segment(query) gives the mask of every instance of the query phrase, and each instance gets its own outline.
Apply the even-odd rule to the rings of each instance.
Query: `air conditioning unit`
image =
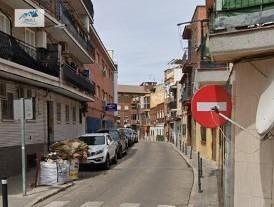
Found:
[[[69,48],[67,43],[65,42],[60,42],[60,44],[62,47],[62,53],[69,53]]]
[[[36,32],[36,47],[39,48],[43,48],[47,49],[47,33],[44,31],[40,31]]]

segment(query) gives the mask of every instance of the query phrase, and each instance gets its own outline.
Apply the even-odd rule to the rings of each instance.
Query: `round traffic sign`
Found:
[[[231,98],[229,94],[228,94],[223,86],[217,85],[207,85],[198,90],[195,94],[192,99],[191,106],[192,115],[195,120],[201,125],[204,127],[209,128],[216,128],[219,126],[224,125],[227,121],[219,115],[212,109],[216,107],[217,107],[218,111],[224,115],[228,117],[230,117],[231,116],[232,106]]]

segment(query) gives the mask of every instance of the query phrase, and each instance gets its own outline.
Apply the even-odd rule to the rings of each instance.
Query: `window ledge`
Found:
[[[17,122],[15,120],[5,119],[0,120],[3,122],[8,122],[12,123]]]

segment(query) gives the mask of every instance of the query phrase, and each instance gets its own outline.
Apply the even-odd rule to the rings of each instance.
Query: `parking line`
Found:
[[[124,203],[119,206],[121,207],[138,207],[141,205],[137,203]]]
[[[87,202],[80,206],[83,207],[99,207],[103,205],[103,202],[100,202],[97,201],[93,202]]]
[[[71,201],[54,201],[50,203],[45,206],[46,207],[62,207],[69,203]]]

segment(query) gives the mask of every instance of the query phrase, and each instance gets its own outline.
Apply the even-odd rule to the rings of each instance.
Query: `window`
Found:
[[[72,110],[72,115],[73,123],[77,122],[76,121],[76,107],[73,107]]]
[[[206,144],[206,131],[207,129],[206,128],[201,126],[200,128],[201,138],[201,142],[202,144]]]
[[[28,99],[32,99],[33,118],[32,120],[35,120],[36,118],[36,99],[37,98],[33,97],[32,93],[32,89],[27,89],[26,92],[26,98]],[[24,96],[24,90],[23,92],[23,98]]]
[[[125,105],[124,108],[124,110],[129,110],[129,106]]]
[[[117,110],[121,110],[121,105],[117,105]]]
[[[10,34],[11,24],[9,19],[5,14],[0,11],[0,31],[1,31],[5,33]]]
[[[97,92],[98,96],[97,94],[98,98],[101,98],[101,91],[100,86],[97,86],[98,94]]]
[[[183,124],[182,127],[182,135],[185,136],[186,134],[186,124]]]
[[[56,115],[57,119],[57,122],[61,122],[61,103],[57,103],[56,107],[56,111],[57,117]]]
[[[2,82],[0,82],[0,98],[6,98],[6,84]]]
[[[83,110],[79,109],[79,124],[82,124],[82,111]]]
[[[65,108],[66,116],[66,122],[69,123],[70,119],[69,107],[67,104]]]
[[[7,93],[7,98],[4,100],[2,100],[2,119],[8,120],[12,120],[14,119],[13,112],[13,103],[14,97],[12,93]]]
[[[26,28],[25,31],[25,42],[30,45],[34,47],[36,46],[35,36],[35,32],[31,30]]]
[[[96,63],[99,64],[100,62],[100,56],[98,52],[96,54]]]
[[[18,87],[17,90],[17,97],[18,99],[23,98],[24,98],[24,88],[22,87]]]

